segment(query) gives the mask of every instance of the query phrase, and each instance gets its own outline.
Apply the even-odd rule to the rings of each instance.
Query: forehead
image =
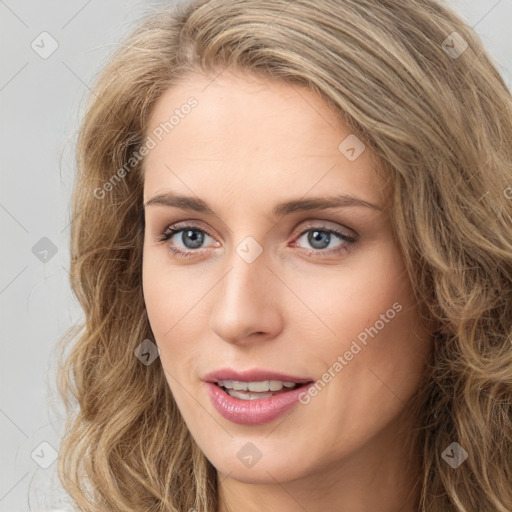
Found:
[[[301,196],[313,189],[317,192],[357,193],[372,202],[383,203],[383,191],[372,163],[369,150],[342,120],[341,116],[315,92],[307,87],[248,75],[235,75],[226,73],[216,77],[193,75],[181,83],[168,89],[154,106],[148,123],[146,136],[150,136],[156,143],[144,160],[144,200],[165,190],[177,190],[191,194],[186,185],[198,194],[222,194],[244,189],[245,194],[274,195],[289,192]]]

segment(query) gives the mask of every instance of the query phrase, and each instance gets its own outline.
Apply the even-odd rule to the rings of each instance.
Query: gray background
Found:
[[[0,145],[2,161],[0,169],[0,222],[2,241],[0,272],[0,306],[2,326],[0,369],[1,380],[0,401],[0,512],[67,510],[65,497],[56,478],[53,448],[57,452],[63,429],[63,411],[57,399],[55,383],[55,343],[69,326],[81,320],[81,311],[68,286],[70,197],[74,174],[74,146],[83,100],[89,92],[95,75],[119,42],[143,13],[159,3],[149,1],[49,0],[42,2],[30,1],[0,0],[0,38],[2,59],[0,69]],[[510,88],[512,76],[512,0],[451,0],[450,2],[476,30],[496,60],[497,67]],[[46,56],[54,44],[59,45],[52,55]]]

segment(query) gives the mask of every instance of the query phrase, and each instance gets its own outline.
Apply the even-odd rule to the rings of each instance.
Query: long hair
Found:
[[[71,255],[71,287],[85,313],[85,322],[62,338],[58,385],[69,415],[58,461],[59,476],[66,490],[82,511],[216,512],[218,505],[216,471],[194,442],[171,394],[159,360],[146,367],[133,353],[145,339],[154,339],[145,309],[141,273],[144,223],[142,208],[143,177],[141,172],[149,113],[163,92],[194,72],[217,74],[228,68],[310,87],[324,98],[376,156],[392,188],[391,222],[423,317],[432,321],[433,350],[417,395],[417,422],[414,445],[421,462],[420,501],[426,512],[512,511],[512,96],[477,35],[455,12],[437,0],[198,0],[173,7],[165,6],[149,11],[112,56],[98,77],[84,115],[77,143],[77,175],[72,198]],[[467,457],[457,468],[447,462],[454,448]]]

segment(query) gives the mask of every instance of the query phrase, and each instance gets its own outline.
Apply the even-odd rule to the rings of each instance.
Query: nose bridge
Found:
[[[268,263],[267,253],[260,242],[250,235],[246,235],[238,243],[233,246],[228,258],[226,267],[230,269],[225,278],[225,282],[222,288],[222,293],[228,296],[233,295],[237,298],[237,303],[243,301],[245,294],[259,293],[263,284],[268,276],[272,274],[267,267]]]
[[[233,316],[241,308],[248,308],[245,312],[247,314],[252,310],[257,309],[259,304],[268,292],[265,288],[265,283],[270,272],[266,265],[266,259],[261,249],[260,254],[256,254],[256,247],[250,242],[241,242],[233,251],[228,264],[229,270],[224,279],[221,288],[221,297],[219,297],[219,302],[225,301],[227,306],[229,306]]]
[[[276,328],[278,317],[278,312],[275,306],[276,295],[270,280],[276,278],[267,266],[268,261],[259,243],[251,237],[247,237],[234,247],[227,263],[228,269],[219,286],[214,307],[211,316],[211,328],[220,336],[227,341],[234,342],[244,339],[254,332],[270,333]]]

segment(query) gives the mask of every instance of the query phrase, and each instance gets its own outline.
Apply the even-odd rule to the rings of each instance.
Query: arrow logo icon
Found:
[[[453,59],[457,58],[468,48],[468,44],[466,40],[457,32],[453,32],[443,41],[442,46],[443,50]]]
[[[237,246],[236,250],[240,257],[249,264],[255,261],[259,257],[263,250],[260,244],[252,237],[248,236]]]
[[[338,149],[349,161],[354,161],[365,151],[366,147],[364,143],[354,134],[350,134],[339,144]]]
[[[36,462],[38,466],[46,470],[57,458],[58,453],[49,442],[43,441],[31,452],[31,458]]]
[[[155,343],[153,343],[150,339],[146,339],[136,347],[134,351],[134,355],[145,365],[147,366],[153,362],[159,355],[159,350]]]
[[[242,463],[248,468],[252,468],[261,458],[263,454],[252,442],[248,442],[238,451],[237,456]]]
[[[456,469],[468,458],[468,454],[461,445],[456,442],[452,442],[442,453],[441,456],[452,468]]]
[[[47,59],[58,49],[59,45],[55,38],[50,34],[46,31],[42,31],[39,35],[35,37],[31,43],[31,48],[43,59]]]
[[[57,247],[50,239],[46,237],[42,237],[32,248],[32,252],[41,262],[46,263],[50,261],[55,255],[58,251]]]

